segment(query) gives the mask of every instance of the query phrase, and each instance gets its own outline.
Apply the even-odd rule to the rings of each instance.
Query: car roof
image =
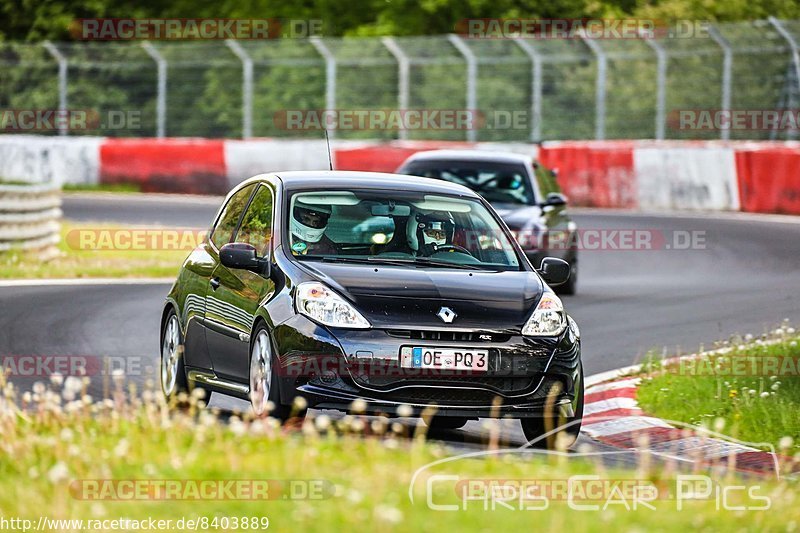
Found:
[[[506,163],[514,163],[531,164],[534,160],[533,156],[511,152],[494,151],[468,150],[443,149],[441,150],[435,150],[418,152],[409,157],[405,162],[430,161],[450,161],[455,160]]]
[[[278,172],[257,176],[246,181],[259,181],[269,175],[277,176],[283,184],[283,188],[287,191],[308,190],[318,190],[324,187],[352,189],[397,189],[418,192],[426,192],[444,194],[454,194],[478,198],[479,195],[467,187],[441,180],[400,174],[381,173],[375,172],[317,170],[319,171],[292,171]]]

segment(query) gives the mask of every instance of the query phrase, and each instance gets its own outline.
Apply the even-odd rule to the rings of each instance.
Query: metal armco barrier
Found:
[[[15,249],[38,252],[48,256],[56,253],[56,245],[60,240],[61,196],[60,188],[41,185],[16,185],[0,184],[0,251],[6,251]]]

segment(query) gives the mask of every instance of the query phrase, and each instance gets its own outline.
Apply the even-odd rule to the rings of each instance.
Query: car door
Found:
[[[274,282],[258,273],[242,269],[230,269],[218,262],[212,274],[210,290],[208,294],[206,311],[207,341],[216,373],[219,377],[246,384],[249,379],[249,358],[250,336],[258,306],[274,292]],[[231,242],[241,242],[253,245],[256,249],[259,257],[269,257],[272,238],[274,202],[275,195],[271,185],[259,184],[245,210],[238,228],[231,237]]]

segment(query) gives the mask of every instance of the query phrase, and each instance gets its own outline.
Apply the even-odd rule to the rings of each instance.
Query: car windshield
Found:
[[[523,164],[511,163],[503,163],[459,161],[429,160],[431,161],[413,161],[402,169],[402,173],[443,180],[463,185],[480,194],[490,202],[495,203],[530,205],[534,204],[534,196],[526,168]]]
[[[288,222],[289,248],[293,256],[302,260],[311,260],[378,264],[383,263],[416,267],[500,270],[520,270],[520,262],[512,245],[496,219],[482,203],[474,199],[427,193],[415,193],[404,191],[333,191],[297,192],[290,197]]]

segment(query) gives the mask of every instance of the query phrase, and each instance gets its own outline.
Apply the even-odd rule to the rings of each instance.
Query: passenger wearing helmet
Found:
[[[306,204],[298,200],[294,204],[290,226],[292,237],[291,251],[295,255],[323,255],[336,254],[337,250],[333,241],[324,235],[332,211],[330,206]]]
[[[452,216],[447,212],[435,212],[427,214],[417,213],[409,217],[408,227],[408,239],[410,247],[420,256],[429,256],[437,252],[442,246],[452,244],[455,229],[455,225]]]

